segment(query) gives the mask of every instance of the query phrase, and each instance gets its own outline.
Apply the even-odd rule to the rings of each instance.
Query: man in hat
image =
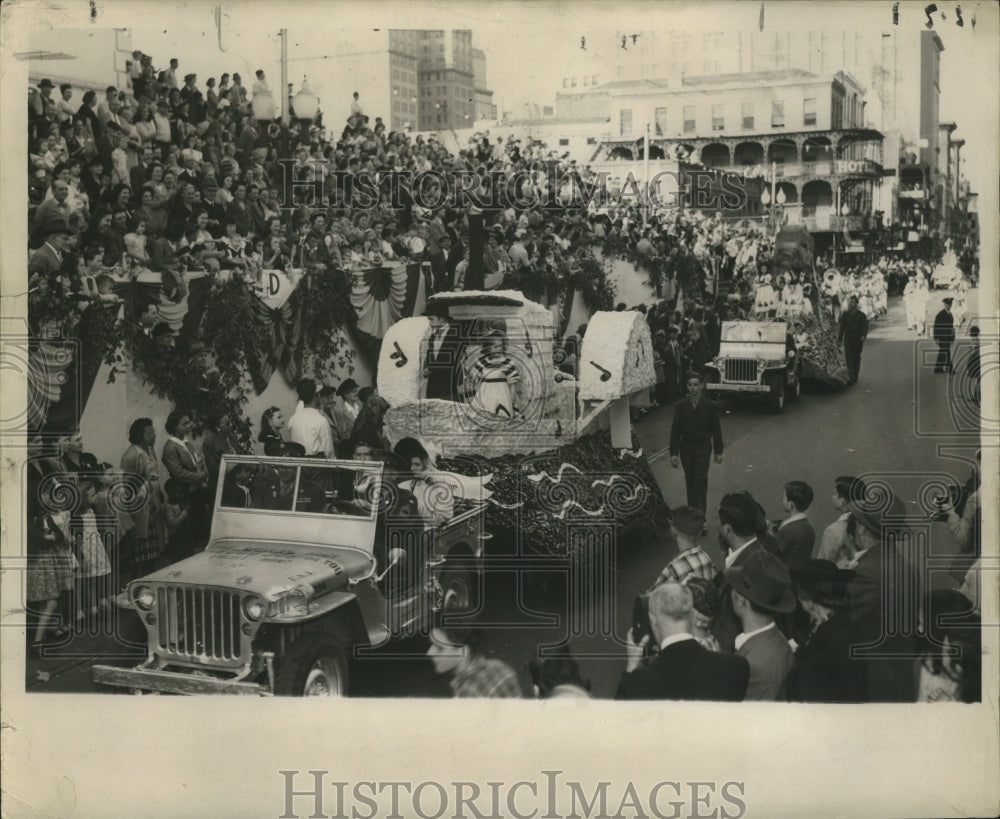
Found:
[[[431,334],[428,340],[425,358],[424,375],[426,382],[426,398],[448,400],[453,401],[458,400],[457,378],[460,349],[459,328],[450,322],[447,307],[442,304],[429,304],[424,311],[431,325]]]
[[[850,620],[857,627],[860,644],[879,644],[880,657],[867,659],[869,700],[913,702],[916,694],[912,672],[913,626],[917,621],[917,607],[922,597],[921,577],[914,571],[903,548],[906,539],[899,537],[898,527],[906,516],[906,507],[890,490],[887,499],[875,504],[870,498],[853,495],[849,503],[851,518],[848,522],[848,535],[853,538],[857,549],[853,559],[843,567],[854,571],[855,575],[847,584]],[[886,626],[890,619],[898,625],[892,633],[887,633]],[[888,611],[886,605],[890,600],[894,610]]]
[[[648,610],[653,639],[660,650],[652,660],[643,666],[643,655],[650,638],[645,636],[640,643],[633,642],[630,630],[627,650],[627,664],[616,693],[616,699],[633,700],[664,699],[691,700],[740,701],[744,699],[750,674],[749,663],[742,657],[727,655],[708,650],[691,634],[694,612],[692,591],[684,585],[671,580],[656,587],[648,594]]]
[[[954,319],[952,313],[953,298],[947,296],[943,301],[944,306],[936,315],[932,329],[933,338],[938,344],[938,354],[935,364],[934,373],[949,373],[953,372],[951,356],[951,346],[955,339]]]
[[[776,557],[762,550],[754,553],[740,565],[724,569],[725,580],[731,585],[730,594],[733,608],[742,625],[742,632],[736,636],[734,646],[737,655],[746,658],[750,668],[750,676],[745,699],[772,701],[784,698],[785,679],[794,662],[793,654],[786,638],[777,628],[776,615],[790,613],[795,610],[797,603],[791,591],[791,579],[787,567]]]
[[[858,308],[859,301],[857,295],[851,295],[848,304],[848,309],[840,315],[838,330],[838,344],[843,343],[848,372],[848,385],[856,384],[858,379],[863,345],[868,333],[868,319]]]
[[[653,586],[658,585],[669,580],[683,583],[691,576],[700,577],[711,582],[718,573],[710,556],[700,545],[697,540],[705,523],[705,515],[699,510],[687,505],[678,507],[672,511],[670,530],[675,539],[679,554],[663,569]]]
[[[70,189],[69,182],[62,178],[57,177],[51,182],[52,199],[45,200],[38,206],[33,219],[30,233],[35,242],[43,240],[49,230],[56,224],[64,225],[72,231],[79,232],[83,227],[83,217],[81,212],[74,212],[69,200]]]
[[[335,451],[329,424],[326,418],[319,409],[320,399],[315,380],[303,377],[296,386],[299,401],[295,411],[288,423],[289,434],[292,441],[303,446],[307,457],[316,456],[326,458],[334,457]]]
[[[46,237],[44,243],[32,253],[28,264],[29,282],[33,284],[36,277],[46,279],[60,271],[63,261],[63,254],[67,248],[72,233],[68,223],[59,213],[51,213],[38,228],[38,232]]]

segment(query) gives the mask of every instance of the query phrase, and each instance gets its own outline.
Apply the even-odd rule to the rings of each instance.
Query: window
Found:
[[[654,112],[655,128],[655,132],[656,136],[665,136],[667,129],[667,108],[663,107],[657,107]]]
[[[743,102],[741,108],[742,129],[752,129],[755,127],[754,104],[751,102]]]
[[[803,124],[807,126],[816,124],[817,120],[816,109],[816,98],[805,98],[803,101]]]
[[[720,131],[725,129],[725,120],[724,116],[725,106],[722,104],[713,104],[712,109],[712,131]]]
[[[595,145],[597,142],[596,137],[587,137],[586,142],[587,145]]]
[[[593,75],[591,79],[592,79],[592,85],[597,85],[598,83],[598,79],[597,75]]]
[[[683,110],[684,128],[684,132],[687,133],[695,132],[696,128],[696,123],[695,106],[684,106]]]
[[[577,88],[577,79],[578,78],[575,77],[571,78],[571,87],[575,88],[576,86]]]
[[[784,100],[772,100],[772,106],[771,127],[785,127]]]
[[[568,146],[570,142],[571,141],[567,138],[559,138],[559,140],[558,144],[561,146]]]
[[[564,88],[568,88],[569,86],[569,78],[564,78],[563,80],[562,87]]]
[[[620,136],[629,136],[632,132],[632,109],[622,109],[620,112]]]

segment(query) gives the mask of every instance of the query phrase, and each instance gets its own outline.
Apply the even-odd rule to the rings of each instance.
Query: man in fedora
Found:
[[[736,654],[747,659],[751,670],[745,699],[773,701],[784,698],[785,679],[794,662],[793,654],[786,638],[777,627],[776,616],[793,612],[798,604],[791,590],[791,579],[787,567],[774,555],[762,550],[752,554],[740,565],[725,569],[724,575],[731,588],[730,592],[733,608],[742,625],[742,631],[735,639]]]
[[[632,642],[632,631],[629,632],[626,668],[619,683],[616,698],[628,700],[658,699],[740,701],[744,699],[750,672],[749,665],[744,658],[709,651],[691,634],[694,614],[692,591],[684,585],[675,581],[666,581],[655,588],[648,594],[648,608],[653,639],[660,650],[651,661],[643,665],[644,650],[650,638],[646,636],[638,643]]]
[[[67,248],[72,232],[66,219],[56,213],[51,213],[38,227],[38,232],[46,237],[44,243],[31,254],[28,266],[29,282],[33,281],[36,277],[47,279],[52,275],[60,271],[63,263],[63,254]]]
[[[868,696],[871,701],[912,702],[916,695],[912,667],[917,606],[923,597],[922,580],[910,564],[904,549],[908,539],[900,536],[899,527],[906,515],[906,508],[891,490],[885,498],[876,499],[853,496],[848,505],[851,514],[847,531],[857,548],[852,560],[843,567],[856,573],[847,585],[849,617],[858,631],[860,644],[877,645],[879,657],[865,658],[868,672]],[[890,619],[895,625],[892,629],[888,628]]]
[[[955,339],[954,317],[951,312],[953,298],[947,296],[943,301],[944,306],[936,315],[933,326],[933,338],[938,344],[938,354],[935,364],[934,373],[949,373],[953,372],[951,356],[951,346]]]

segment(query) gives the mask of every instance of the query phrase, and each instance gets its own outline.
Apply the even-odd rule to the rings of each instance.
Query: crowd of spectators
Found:
[[[658,297],[642,309],[652,330],[659,376],[653,400],[665,404],[682,394],[682,374],[699,369],[718,352],[722,321],[753,316],[757,288],[771,272],[773,240],[761,227],[685,210],[656,210],[648,214],[591,170],[531,139],[493,140],[479,133],[455,153],[439,138],[389,130],[381,118],[366,115],[356,97],[345,126],[329,130],[322,121],[293,119],[289,126],[254,119],[251,94],[237,73],[200,81],[172,58],[162,71],[138,50],[129,64],[127,87],[83,91],[43,79],[29,94],[29,319],[36,326],[54,318],[72,323],[88,310],[119,302],[114,286],[148,272],[161,276],[163,304],[184,299],[188,272],[242,277],[252,288],[265,269],[312,270],[335,277],[397,259],[424,264],[427,293],[464,288],[469,265],[469,214],[467,206],[426,207],[452,191],[400,188],[397,196],[382,195],[374,208],[360,208],[352,195],[368,177],[387,195],[396,174],[438,171],[448,187],[451,171],[468,172],[486,200],[483,275],[486,288],[508,286],[549,302],[553,283],[565,278],[592,249],[631,260],[650,276]],[[141,477],[145,503],[137,513],[111,511],[100,490],[116,470],[110,465],[79,461],[79,439],[66,439],[37,476],[71,475],[80,499],[63,519],[42,502],[31,509],[33,553],[40,568],[31,599],[43,605],[35,642],[42,643],[66,621],[99,617],[118,583],[163,562],[182,558],[207,540],[210,506],[222,453],[236,451],[228,417],[199,418],[210,430],[199,450],[191,441],[192,413],[182,406],[168,417],[161,457],[154,450],[157,431],[145,417],[132,422],[120,469]],[[259,440],[267,454],[344,455],[361,445],[385,449],[380,422],[387,406],[372,386],[361,389],[351,379],[327,388],[303,378],[297,408],[271,408],[260,421]],[[766,317],[790,318],[832,306],[833,294],[793,273],[781,285]],[[840,279],[867,293],[873,315],[884,312],[886,296],[913,264],[876,263]],[[156,343],[170,344],[173,333],[153,307],[150,315],[125,317],[142,324]],[[564,341],[560,367],[573,369],[584,327]],[[261,71],[254,91],[267,90]]]

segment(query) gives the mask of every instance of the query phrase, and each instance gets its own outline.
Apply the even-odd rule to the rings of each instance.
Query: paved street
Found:
[[[817,494],[808,515],[819,532],[835,517],[830,504],[833,478],[838,475],[882,476],[899,493],[917,517],[922,517],[918,501],[928,474],[941,473],[962,484],[969,473],[968,463],[939,455],[938,446],[947,442],[960,457],[971,457],[978,443],[963,419],[969,417],[969,402],[949,396],[949,386],[960,381],[931,373],[932,366],[917,367],[920,358],[933,348],[905,328],[899,298],[890,301],[890,314],[874,322],[865,347],[859,384],[839,392],[804,391],[799,402],[787,404],[782,415],[771,415],[762,403],[725,401],[723,427],[726,446],[724,462],[711,467],[708,504],[714,510],[724,492],[748,488],[764,506],[770,519],[781,517],[782,483],[794,479],[807,481]],[[558,581],[546,599],[518,586],[516,572],[492,570],[485,579],[480,619],[487,627],[487,648],[522,672],[522,688],[531,691],[525,667],[538,645],[556,645],[568,639],[597,696],[612,696],[622,667],[620,640],[629,628],[634,594],[645,589],[676,550],[667,533],[656,533],[646,544],[619,543],[611,594],[570,607],[563,599]],[[422,654],[426,644],[417,639],[354,662],[351,693],[356,696],[449,696],[446,681],[435,676]],[[92,691],[87,653],[120,651],[107,636],[91,635],[76,640],[68,649],[81,655],[29,661],[28,682],[30,691]],[[683,474],[671,467],[665,449],[673,408],[654,409],[636,427],[668,505],[684,504]],[[930,525],[932,554],[954,552],[952,537],[943,524]],[[714,520],[711,513],[706,547],[721,565]],[[962,369],[964,350],[958,344],[956,367]],[[948,585],[952,581],[942,573],[933,582]],[[974,291],[968,314],[975,314]]]

